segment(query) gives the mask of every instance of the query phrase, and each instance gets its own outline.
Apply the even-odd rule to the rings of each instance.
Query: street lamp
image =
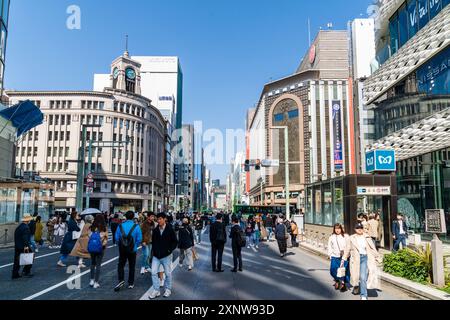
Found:
[[[274,126],[269,129],[275,130],[276,129],[284,130],[284,135],[285,167],[285,180],[286,200],[286,219],[290,220],[290,204],[289,177],[289,153],[288,126]]]

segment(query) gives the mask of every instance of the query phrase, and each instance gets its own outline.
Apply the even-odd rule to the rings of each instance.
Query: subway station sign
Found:
[[[396,168],[395,151],[393,150],[374,150],[366,153],[366,172],[370,173],[373,172],[395,172]]]

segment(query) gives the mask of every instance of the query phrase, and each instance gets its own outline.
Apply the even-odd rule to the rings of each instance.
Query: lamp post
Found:
[[[151,211],[154,212],[154,186],[155,180],[152,180],[152,189],[151,204]]]
[[[286,219],[290,220],[290,204],[289,177],[289,153],[288,126],[275,126],[273,127],[269,128],[273,130],[278,129],[283,129],[284,131],[284,146],[285,156],[284,154],[285,162],[285,180],[286,202]]]

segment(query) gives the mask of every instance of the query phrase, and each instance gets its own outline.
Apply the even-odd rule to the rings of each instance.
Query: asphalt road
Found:
[[[232,255],[229,240],[224,255],[224,273],[211,273],[210,256],[210,248],[207,231],[203,236],[203,242],[196,246],[201,259],[195,263],[193,272],[178,266],[178,251],[174,254],[173,273],[173,293],[169,300],[309,300],[358,300],[359,296],[353,296],[351,292],[341,293],[334,290],[333,283],[329,274],[329,261],[297,248],[290,249],[287,257],[279,258],[276,242],[261,243],[259,250],[243,248],[244,273],[231,273],[232,263]],[[59,250],[45,248],[40,250],[32,270],[35,276],[28,279],[11,280],[13,249],[0,249],[0,300],[141,300],[147,300],[151,281],[150,274],[140,275],[140,251],[137,258],[135,288],[130,290],[126,287],[117,293],[112,290],[117,283],[118,248],[110,243],[104,257],[100,282],[101,287],[97,289],[89,288],[89,267],[78,272],[76,267],[70,270],[56,266],[59,256]],[[382,291],[369,290],[369,299],[386,300],[399,300],[414,299],[416,298],[392,286],[383,284]],[[76,263],[75,258],[71,258],[72,263]],[[85,264],[90,265],[87,259]],[[126,280],[128,274],[126,268]]]

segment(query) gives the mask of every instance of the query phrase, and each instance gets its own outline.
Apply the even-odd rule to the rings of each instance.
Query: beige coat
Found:
[[[73,256],[87,259],[91,257],[88,251],[88,244],[90,236],[90,230],[91,224],[87,223],[86,222],[82,230],[80,238],[77,241],[71,253],[70,252],[70,256]]]
[[[369,233],[370,237],[375,238],[378,240],[380,240],[379,233],[379,223],[378,221],[374,219],[370,219],[368,222],[369,229]]]
[[[365,233],[366,241],[366,249],[368,257],[368,272],[367,289],[380,289],[380,284],[378,264],[382,262],[382,258],[376,249],[375,245],[371,238]],[[356,234],[351,236],[347,240],[348,242],[344,251],[343,259],[347,261],[350,257],[350,268],[351,282],[350,280],[352,286],[358,286],[360,277],[360,256],[358,244]]]

